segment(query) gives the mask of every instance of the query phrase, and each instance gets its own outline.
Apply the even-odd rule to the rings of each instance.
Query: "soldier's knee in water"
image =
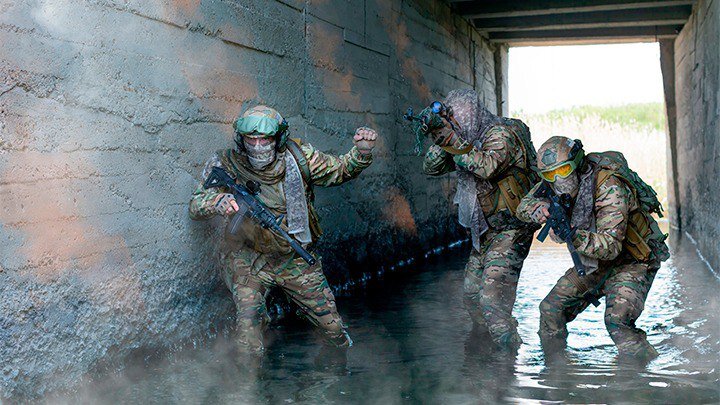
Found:
[[[553,333],[559,329],[561,329],[565,322],[563,318],[562,308],[558,308],[552,301],[546,298],[541,303],[539,307],[540,311],[540,331],[543,332]]]
[[[476,299],[480,291],[480,289],[478,285],[471,281],[466,278],[466,279],[463,285],[463,298],[466,300],[472,300]]]
[[[546,298],[542,300],[539,306],[540,316],[551,317],[556,313],[559,313],[558,309],[554,303],[546,297]]]
[[[624,317],[615,313],[609,312],[604,314],[604,323],[606,328],[611,335],[615,332],[623,328],[632,327],[631,322]]]

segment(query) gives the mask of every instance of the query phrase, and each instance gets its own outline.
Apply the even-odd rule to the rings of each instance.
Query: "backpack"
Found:
[[[537,155],[536,150],[532,142],[530,130],[526,124],[519,119],[502,117],[502,123],[508,127],[515,135],[517,139],[519,139],[522,145],[526,161],[526,167],[529,171],[531,175],[531,179],[533,184],[540,180],[536,174],[537,172]]]
[[[598,175],[598,184],[602,183],[605,179],[611,175],[616,175],[629,185],[637,198],[642,210],[649,213],[656,213],[659,217],[663,217],[663,208],[654,189],[642,180],[638,174],[630,168],[622,153],[614,151],[597,153],[589,153],[586,157],[587,160],[599,167],[601,171]]]

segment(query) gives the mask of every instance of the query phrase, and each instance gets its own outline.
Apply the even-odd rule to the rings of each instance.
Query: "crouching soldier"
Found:
[[[220,259],[224,281],[231,292],[237,309],[237,329],[236,338],[239,348],[246,352],[259,352],[263,350],[262,331],[266,318],[265,294],[269,287],[278,286],[321,333],[331,346],[349,347],[352,343],[336,307],[335,300],[324,275],[319,260],[311,266],[292,249],[289,243],[276,232],[260,226],[244,213],[247,208],[225,187],[206,188],[201,184],[193,194],[189,208],[191,219],[202,220],[218,215],[229,217],[244,215],[228,222],[222,243]],[[356,177],[372,163],[372,152],[377,135],[372,129],[358,128],[353,139],[355,145],[347,154],[337,157],[319,151],[309,144],[301,144],[288,138],[286,121],[272,108],[257,106],[246,111],[234,123],[236,148],[218,151],[206,162],[202,179],[207,179],[214,167],[222,168],[238,184],[260,184],[256,197],[270,212],[281,219],[281,227],[302,246],[309,248],[322,233],[313,205],[313,186],[336,186]]]
[[[580,141],[557,136],[546,141],[539,149],[537,167],[542,179],[523,199],[516,214],[524,221],[542,224],[549,219],[549,200],[536,197],[538,187],[548,187],[558,196],[567,194],[564,199],[568,201],[572,242],[580,256],[586,275],[580,276],[573,267],[564,274],[540,305],[540,335],[543,348],[549,359],[564,349],[567,335],[567,324],[599,297],[606,296],[605,325],[622,358],[652,358],[658,354],[647,341],[645,333],[634,325],[640,315],[660,263],[670,257],[665,239],[651,213],[661,213],[662,209],[652,188],[642,181],[636,173],[629,168],[622,154],[615,152],[592,153],[585,155]],[[551,232],[551,237],[559,242],[558,236]]]
[[[523,261],[527,257],[536,225],[523,223],[514,216],[521,199],[538,179],[532,168],[535,164],[536,156],[528,127],[520,121],[496,116],[487,110],[476,92],[469,90],[451,90],[443,104],[436,102],[421,113],[421,121],[425,122],[426,133],[434,142],[425,155],[423,169],[426,174],[436,176],[457,170],[458,184],[454,201],[458,206],[459,222],[471,233],[472,249],[465,271],[464,288],[464,303],[479,333],[487,331],[497,345],[506,348],[517,348],[522,342],[517,332],[517,323],[512,314],[518,281]]]

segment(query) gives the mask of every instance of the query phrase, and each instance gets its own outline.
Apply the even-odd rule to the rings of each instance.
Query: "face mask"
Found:
[[[274,138],[268,144],[251,143],[247,137],[243,137],[243,143],[249,162],[254,169],[261,170],[270,165],[275,159],[276,153],[275,148],[276,142]]]
[[[557,195],[568,194],[572,196],[573,198],[576,197],[579,190],[579,178],[577,173],[573,173],[564,178],[560,178],[558,177],[554,183],[551,183],[553,189]]]

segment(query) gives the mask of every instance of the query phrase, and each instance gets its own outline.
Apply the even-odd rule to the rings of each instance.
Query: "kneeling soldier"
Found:
[[[228,222],[222,244],[220,259],[224,281],[232,293],[237,311],[237,343],[241,350],[248,352],[259,352],[263,351],[262,328],[266,319],[265,295],[269,287],[277,285],[314,325],[319,328],[328,344],[339,347],[349,347],[352,343],[335,305],[335,300],[324,275],[319,260],[311,266],[292,249],[289,243],[276,232],[261,227],[245,214],[246,207],[225,187],[206,188],[201,184],[194,193],[189,208],[191,218],[197,220],[208,219],[216,215],[232,217],[243,215]],[[219,151],[207,161],[203,173],[204,180],[210,176],[214,167],[222,168],[238,185],[254,182],[258,200],[275,216],[280,217],[281,226],[296,242],[307,248],[321,235],[318,218],[313,206],[313,186],[336,186],[356,177],[372,163],[372,151],[377,135],[372,129],[358,128],[353,139],[355,146],[347,154],[337,157],[322,153],[309,144],[301,144],[287,137],[287,122],[272,108],[257,106],[246,111],[234,124],[236,148]]]
[[[583,277],[571,267],[540,304],[540,338],[546,355],[551,356],[564,349],[568,332],[566,326],[593,301],[602,296],[606,297],[605,324],[622,357],[649,359],[658,354],[648,342],[645,333],[634,325],[640,315],[660,263],[669,257],[668,248],[664,241],[667,236],[660,231],[651,213],[661,213],[662,208],[653,189],[644,182],[628,166],[622,154],[615,152],[591,153],[585,156],[581,141],[555,136],[546,141],[539,149],[537,167],[542,179],[523,199],[516,215],[525,222],[545,223],[549,216],[547,199],[536,197],[538,188],[549,186],[556,195],[568,194],[572,243],[579,254],[586,273]],[[558,237],[551,232],[550,236],[558,242]]]

